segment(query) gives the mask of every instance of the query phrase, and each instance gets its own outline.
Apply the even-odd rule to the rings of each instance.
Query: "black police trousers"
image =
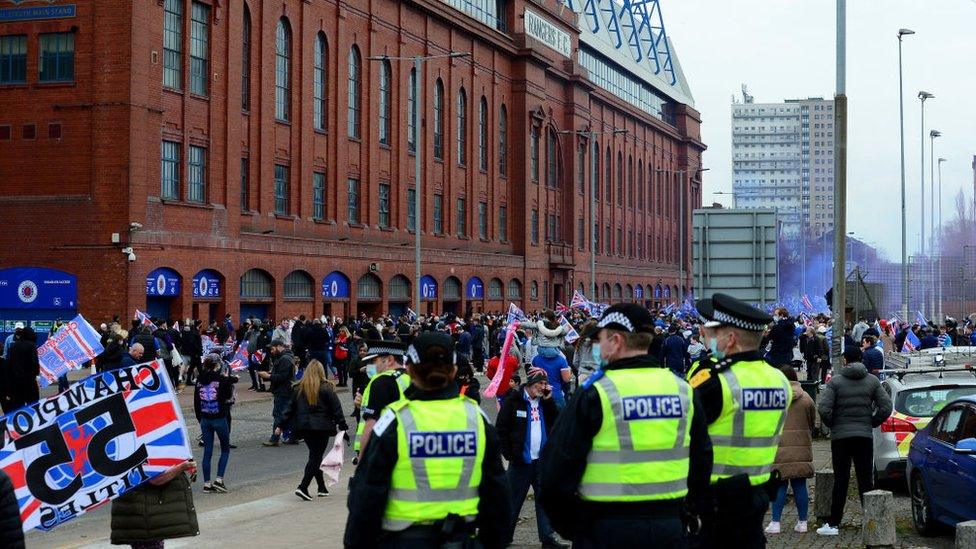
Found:
[[[717,486],[713,486],[715,493],[712,507],[702,512],[702,532],[691,541],[691,547],[698,549],[763,549],[766,544],[763,523],[770,499],[766,490],[763,486],[752,487],[747,484],[738,490],[724,491]]]
[[[688,547],[684,525],[676,513],[673,517],[630,516],[594,518],[576,537],[573,542],[573,547],[582,549],[640,547],[651,548],[684,549]]]

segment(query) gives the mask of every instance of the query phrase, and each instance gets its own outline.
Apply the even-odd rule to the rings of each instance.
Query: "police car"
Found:
[[[960,366],[882,370],[882,386],[892,399],[893,412],[889,418],[873,431],[874,466],[876,480],[901,479],[905,478],[907,455],[916,432],[926,427],[934,416],[950,402],[964,396],[976,395],[976,372],[970,364]]]

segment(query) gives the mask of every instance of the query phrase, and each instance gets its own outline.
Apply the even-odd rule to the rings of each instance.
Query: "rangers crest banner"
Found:
[[[26,406],[0,418],[3,445],[0,449],[0,467],[12,480],[24,530],[38,529],[49,530],[114,499],[192,456],[182,414],[163,364],[159,360],[101,373],[73,384],[68,391]]]

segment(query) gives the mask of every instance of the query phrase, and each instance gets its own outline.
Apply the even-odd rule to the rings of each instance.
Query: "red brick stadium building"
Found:
[[[590,230],[595,225],[598,300],[664,303],[681,299],[680,244],[679,212],[701,205],[701,121],[663,25],[642,31],[609,8],[611,0],[591,0],[586,7],[546,0],[143,0],[0,0],[0,217],[4,225],[0,266],[53,268],[76,278],[77,300],[70,304],[93,321],[142,309],[161,316],[209,318],[228,313],[276,317],[301,313],[349,314],[405,310],[414,296],[415,149],[421,146],[423,294],[429,311],[504,310],[510,300],[529,311],[567,301],[575,288],[590,294]],[[69,304],[45,297],[46,282],[6,279],[0,271],[0,286],[20,289],[12,303],[0,304],[2,320],[11,320],[28,299],[62,317]],[[376,57],[444,56],[453,50],[469,56],[432,58],[422,64],[421,143],[413,143],[413,62]]]

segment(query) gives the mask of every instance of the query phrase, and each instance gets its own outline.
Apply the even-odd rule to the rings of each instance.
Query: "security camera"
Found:
[[[133,248],[130,246],[122,248],[121,252],[124,254],[126,254],[131,255],[133,252]]]
[[[141,223],[133,221],[134,222],[130,222],[129,227],[130,231],[135,231],[141,229],[142,229],[143,225]]]
[[[133,262],[136,260],[136,256],[133,252],[129,252],[127,255],[127,259],[129,262]]]

